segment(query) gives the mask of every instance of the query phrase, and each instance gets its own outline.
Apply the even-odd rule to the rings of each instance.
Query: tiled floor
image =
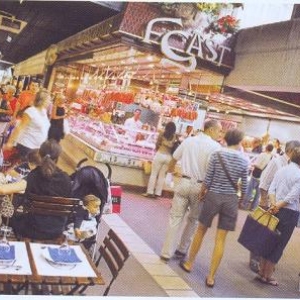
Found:
[[[152,277],[161,288],[165,291],[167,295],[171,296],[175,296],[196,297],[198,296],[186,282],[164,262],[160,260],[159,256],[120,218],[118,214],[103,215],[103,221],[119,235],[127,246],[130,252],[138,261],[141,265]]]
[[[298,274],[300,270],[299,261],[300,230],[296,229],[291,241],[287,247],[281,260],[276,270],[276,276],[280,283],[278,287],[264,285],[254,280],[255,274],[249,268],[249,252],[236,242],[247,213],[240,210],[236,230],[228,235],[224,256],[216,278],[216,286],[212,289],[206,288],[204,284],[205,277],[208,271],[214,239],[216,224],[216,219],[207,234],[201,250],[197,257],[193,272],[185,273],[178,265],[178,260],[171,259],[167,264],[158,259],[164,238],[168,219],[168,215],[171,204],[171,199],[148,199],[129,192],[124,192],[122,196],[121,213],[117,214],[104,215],[101,229],[102,239],[110,226],[115,230],[126,244],[131,252],[131,256],[117,279],[110,292],[110,296],[141,296],[164,297],[168,296],[179,297],[215,297],[222,298],[226,297],[255,298],[299,298],[298,285]],[[101,295],[101,288],[95,287],[87,289],[87,295]],[[70,173],[74,170],[67,161],[61,161],[61,166]],[[84,154],[78,156],[75,148],[71,156],[83,158]],[[114,174],[112,174],[112,183],[114,180]]]
[[[212,227],[207,233],[200,252],[198,253],[194,267],[191,273],[186,273],[180,268],[176,259],[171,259],[167,264],[187,285],[180,285],[180,289],[173,290],[173,283],[176,277],[166,275],[154,278],[158,283],[165,282],[162,286],[164,287],[168,295],[180,296],[182,292],[187,293],[196,294],[201,297],[216,297],[221,298],[225,297],[260,298],[299,298],[300,294],[298,291],[298,274],[300,269],[298,249],[300,242],[300,230],[296,229],[276,269],[275,275],[281,285],[274,287],[262,284],[254,279],[256,274],[251,271],[249,267],[249,252],[237,242],[238,237],[247,215],[246,211],[239,211],[239,215],[235,231],[228,234],[224,256],[218,271],[216,278],[216,284],[213,289],[207,288],[204,283],[209,267],[214,240],[217,220],[214,220]],[[158,256],[160,253],[165,234],[171,200],[162,198],[155,200],[145,198],[133,193],[125,192],[122,197],[121,213],[120,217],[154,252]],[[143,260],[149,258],[142,255],[139,259],[143,265]],[[170,279],[172,283],[172,286],[168,284]]]

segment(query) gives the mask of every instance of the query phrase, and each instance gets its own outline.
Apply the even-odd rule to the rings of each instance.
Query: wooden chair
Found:
[[[43,215],[65,216],[72,217],[76,212],[78,208],[82,205],[82,201],[80,199],[74,198],[57,197],[49,196],[45,196],[30,194],[29,197],[29,211],[36,214]]]
[[[68,217],[69,221],[72,222],[76,213],[77,209],[82,206],[82,202],[80,199],[74,198],[55,197],[49,196],[43,196],[32,194],[30,194],[28,198],[29,202],[29,206],[27,208],[27,212],[38,215],[57,216]],[[63,286],[57,286],[53,288],[48,285],[38,285],[32,284],[31,286],[32,294],[42,295],[55,294],[61,294],[60,290],[64,288]],[[46,243],[62,243],[65,237],[62,235],[56,239],[48,240],[41,240],[33,239],[36,241]],[[70,289],[68,286],[65,288]]]
[[[30,194],[28,197],[28,206],[26,209],[27,212],[36,215],[55,216],[68,217],[68,223],[73,221],[77,211],[80,206],[82,206],[82,202],[80,199],[74,198],[57,197],[49,196],[45,196]],[[54,240],[50,240],[50,242],[62,242],[63,235],[59,238]],[[45,242],[49,242],[48,240]]]
[[[104,292],[103,296],[107,296],[113,283],[118,276],[120,271],[123,267],[130,254],[126,246],[122,241],[112,229],[110,229],[107,235],[104,239],[101,245],[98,250],[99,256],[95,262],[96,266],[98,267],[100,262],[103,258],[111,273],[112,277],[109,283]],[[88,286],[86,286],[80,289],[79,292],[80,294],[84,292]]]

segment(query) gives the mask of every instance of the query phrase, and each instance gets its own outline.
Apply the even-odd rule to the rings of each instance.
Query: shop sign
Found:
[[[143,42],[150,44],[155,43],[157,44],[159,39],[161,51],[165,56],[173,62],[181,64],[187,63],[188,65],[187,69],[193,71],[197,66],[197,58],[208,61],[218,66],[221,66],[226,52],[231,52],[231,48],[218,43],[210,38],[212,36],[207,36],[203,31],[197,30],[190,32],[182,30],[176,30],[162,31],[160,25],[160,30],[158,31],[153,28],[159,23],[168,24],[177,24],[183,28],[182,19],[180,18],[154,18],[147,24]],[[182,40],[184,44],[182,49],[177,48],[172,45],[171,39],[178,39]]]

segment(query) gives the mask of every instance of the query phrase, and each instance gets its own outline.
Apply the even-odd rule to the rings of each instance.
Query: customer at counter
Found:
[[[172,158],[172,149],[174,144],[176,140],[176,126],[174,122],[168,122],[165,127],[165,131],[160,134],[157,140],[156,147],[157,152],[156,153],[153,160],[151,173],[148,184],[147,191],[146,193],[142,194],[142,196],[152,198],[161,197],[166,174],[168,169],[168,166]]]

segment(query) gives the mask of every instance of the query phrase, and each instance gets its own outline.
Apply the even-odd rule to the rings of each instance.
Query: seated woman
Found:
[[[43,143],[39,149],[39,153],[41,157],[41,164],[29,173],[26,179],[27,183],[25,194],[26,199],[30,193],[38,195],[62,197],[71,197],[71,180],[68,174],[59,169],[56,164],[61,153],[61,146],[54,140],[50,140]],[[59,237],[64,230],[67,222],[67,218],[59,216],[40,216],[29,213],[12,217],[10,224],[17,236],[39,239],[53,239]]]

